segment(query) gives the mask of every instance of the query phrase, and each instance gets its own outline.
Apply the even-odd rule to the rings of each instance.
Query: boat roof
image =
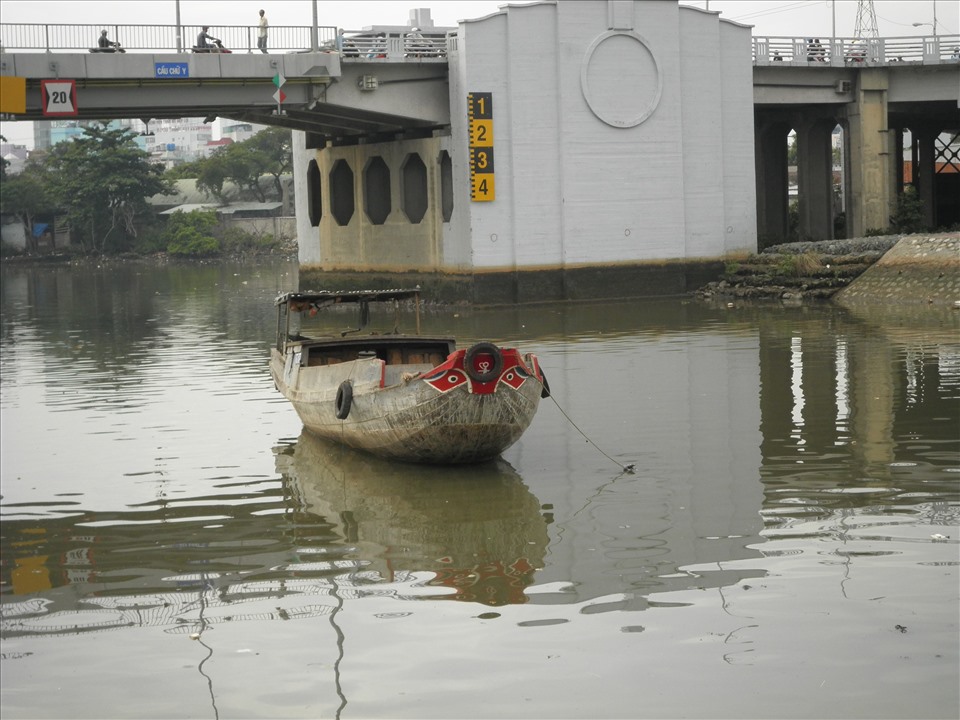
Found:
[[[317,291],[289,292],[281,294],[276,301],[277,306],[292,302],[303,302],[312,303],[316,302],[333,303],[362,302],[382,302],[394,300],[404,300],[418,297],[420,293],[420,287],[409,289],[361,290],[343,291]]]

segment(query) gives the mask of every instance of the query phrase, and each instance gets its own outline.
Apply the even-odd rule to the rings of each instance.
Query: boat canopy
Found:
[[[291,333],[292,316],[299,317],[301,312],[317,310],[322,307],[350,303],[358,303],[360,311],[359,326],[342,332],[342,336],[361,330],[368,324],[370,316],[370,303],[385,302],[413,299],[416,319],[416,334],[420,335],[420,286],[410,289],[287,292],[280,295],[275,302],[278,307],[278,325],[277,348],[282,349],[285,337],[291,339],[300,339],[299,323]],[[397,314],[394,327],[394,333],[399,333],[400,307],[397,303],[395,309]]]
[[[312,306],[354,302],[358,303],[381,302],[396,300],[419,299],[420,290],[419,286],[411,289],[362,290],[342,291],[317,291],[289,292],[281,294],[276,301],[277,305],[305,303]]]

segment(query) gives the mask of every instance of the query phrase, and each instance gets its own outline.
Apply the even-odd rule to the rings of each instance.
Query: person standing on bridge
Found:
[[[260,19],[259,20],[257,45],[262,53],[267,53],[267,41],[269,24],[264,11],[262,8],[259,12]]]

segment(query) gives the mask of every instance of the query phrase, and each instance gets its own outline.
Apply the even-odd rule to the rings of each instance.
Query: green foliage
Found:
[[[834,239],[845,239],[847,233],[846,220],[846,216],[844,212],[840,212],[834,218],[833,223]]]
[[[210,210],[203,211],[199,210],[195,210],[187,213],[181,212],[175,212],[169,215],[166,224],[166,231],[171,236],[183,228],[192,228],[205,235],[212,235],[218,224],[217,212]]]
[[[4,176],[0,182],[0,208],[5,213],[16,215],[24,226],[27,237],[27,251],[36,251],[36,241],[32,232],[35,220],[42,215],[53,215],[56,209],[56,204],[51,188],[49,173],[44,166],[38,163],[29,162],[20,174]]]
[[[50,187],[59,207],[65,211],[76,236],[85,250],[103,253],[108,250],[121,251],[130,249],[131,241],[137,234],[137,221],[151,214],[146,198],[159,194],[170,194],[170,184],[162,178],[162,168],[148,162],[148,154],[138,148],[134,141],[135,134],[125,129],[111,130],[102,125],[85,128],[84,135],[71,142],[57,144],[45,163],[50,173]]]
[[[165,229],[161,237],[166,241],[166,249],[171,255],[193,257],[206,257],[219,254],[221,245],[214,235],[218,222],[216,213],[212,211],[193,211],[189,213],[177,212],[170,215]]]
[[[253,253],[276,250],[281,247],[281,243],[270,233],[257,234],[235,227],[228,227],[221,236],[221,247],[225,253],[238,254]]]
[[[921,232],[926,229],[924,222],[924,204],[913,185],[908,185],[898,198],[897,207],[894,213],[890,218],[891,226],[895,232],[905,234]]]
[[[201,167],[206,159],[200,159],[189,162],[185,162],[168,169],[164,173],[164,177],[169,180],[190,179],[197,178]]]
[[[202,235],[196,228],[185,227],[179,229],[168,246],[167,250],[172,255],[186,257],[207,257],[219,254],[220,250],[219,243],[214,237]]]
[[[889,231],[881,228],[868,228],[864,233],[864,237],[876,237],[883,236],[889,234]]]
[[[4,158],[0,157],[0,182],[4,181],[7,176],[6,169],[10,163]],[[0,142],[6,143],[7,139],[2,135],[0,135]]]
[[[137,236],[133,241],[132,250],[136,253],[142,255],[147,255],[165,252],[170,239],[167,234],[166,227],[158,223],[154,222],[141,228]]]
[[[799,200],[795,200],[790,203],[788,209],[788,220],[787,237],[792,240],[796,240],[799,239]]]
[[[215,153],[212,157],[205,160],[198,164],[197,183],[197,188],[205,192],[221,203],[227,203],[223,187],[225,182],[228,178],[227,168],[219,154]]]
[[[789,277],[805,277],[817,275],[823,269],[823,265],[817,253],[807,252],[800,254],[783,254],[775,266],[775,270],[777,274]]]

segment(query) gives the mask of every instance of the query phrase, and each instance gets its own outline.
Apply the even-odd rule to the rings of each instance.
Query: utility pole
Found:
[[[178,53],[182,52],[182,31],[181,27],[180,4],[180,0],[176,0],[175,4],[176,6],[176,35],[177,51]]]

